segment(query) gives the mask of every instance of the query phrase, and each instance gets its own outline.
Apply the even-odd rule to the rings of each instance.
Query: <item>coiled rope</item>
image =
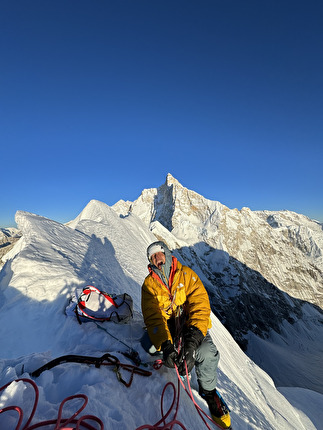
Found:
[[[103,422],[97,417],[92,415],[84,415],[77,419],[77,417],[86,406],[88,402],[88,398],[83,394],[72,395],[63,400],[60,405],[57,418],[52,420],[43,421],[32,425],[30,425],[37,408],[39,397],[39,391],[37,385],[32,380],[25,378],[21,378],[10,382],[0,388],[0,392],[4,390],[13,382],[17,382],[21,381],[30,384],[34,390],[34,404],[30,415],[27,421],[23,427],[21,427],[24,416],[23,410],[19,407],[15,406],[10,406],[0,409],[0,414],[10,411],[16,411],[18,414],[18,418],[16,426],[14,430],[32,430],[51,425],[55,425],[54,430],[80,430],[84,429],[93,430],[97,430],[97,426],[95,427],[85,421],[93,421],[99,424],[100,430],[104,430]],[[62,418],[63,409],[65,404],[70,401],[77,399],[82,399],[83,403],[75,413],[68,418]]]

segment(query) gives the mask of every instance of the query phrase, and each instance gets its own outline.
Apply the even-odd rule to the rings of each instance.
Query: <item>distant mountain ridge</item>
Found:
[[[3,264],[2,261],[2,257],[13,247],[15,243],[21,236],[21,234],[17,228],[0,228],[0,269]]]
[[[269,281],[279,288],[295,297],[323,307],[323,225],[303,215],[288,211],[252,211],[248,208],[236,209],[231,210],[219,202],[209,200],[195,192],[185,188],[169,173],[165,183],[161,187],[144,190],[139,198],[133,202],[118,202],[112,208],[124,214],[129,211],[135,214],[151,227],[156,222],[160,223],[177,239],[191,245],[201,242],[205,243],[217,251],[221,250],[227,257],[215,262],[221,272],[228,265],[229,257],[233,257],[253,270],[257,271]]]
[[[275,361],[280,362],[287,355],[294,355],[288,364],[303,367],[296,377],[295,385],[305,386],[310,378],[309,374],[314,371],[310,365],[308,371],[302,362],[314,360],[313,367],[318,359],[323,360],[323,232],[321,224],[303,215],[288,211],[252,211],[248,208],[231,210],[219,202],[209,200],[183,186],[170,173],[161,187],[144,190],[135,202],[118,201],[113,207],[122,216],[131,213],[139,217],[158,238],[165,241],[176,253],[200,275],[208,290],[211,299],[213,312],[218,316],[241,346],[250,353],[252,359],[272,375]],[[270,343],[262,345],[268,356],[268,363],[257,350],[260,340],[270,339]],[[318,391],[323,388],[323,375],[310,382],[312,388]],[[280,385],[289,384],[284,379],[283,365],[281,370],[275,369]],[[298,341],[303,346],[294,347]]]

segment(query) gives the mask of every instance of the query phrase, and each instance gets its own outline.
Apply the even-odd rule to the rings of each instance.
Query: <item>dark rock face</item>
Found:
[[[17,229],[11,228],[6,229],[2,228],[0,230],[0,268],[3,266],[2,257],[13,248],[14,244],[18,241],[21,236],[21,235]]]

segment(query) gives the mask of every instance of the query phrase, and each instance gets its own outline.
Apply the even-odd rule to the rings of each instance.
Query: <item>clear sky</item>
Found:
[[[144,188],[160,187],[169,172],[184,186],[232,208],[249,207],[253,210],[292,210],[323,222],[323,2],[291,0],[113,0],[0,0],[0,142],[1,146],[0,227],[14,226],[15,211],[25,210],[62,222],[72,220],[92,198],[112,205],[120,199],[135,201]]]

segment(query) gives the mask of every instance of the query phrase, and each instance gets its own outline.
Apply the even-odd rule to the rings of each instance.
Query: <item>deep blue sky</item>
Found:
[[[212,200],[217,200],[231,208],[247,206],[254,210],[292,210],[323,221],[323,1],[201,0],[86,0],[0,0],[0,131],[1,155],[0,227],[13,226],[15,210],[25,210],[63,222],[73,219],[92,198],[111,205],[120,199],[135,201],[143,189],[163,185],[168,171],[185,186]]]

